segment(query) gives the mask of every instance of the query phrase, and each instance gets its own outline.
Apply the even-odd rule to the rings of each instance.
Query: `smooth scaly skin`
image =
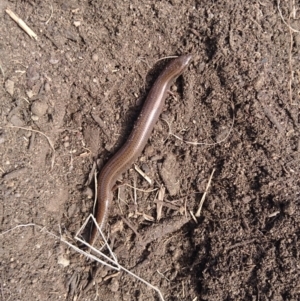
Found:
[[[162,111],[168,91],[169,91],[170,87],[179,75],[181,75],[188,65],[192,57],[191,55],[183,55],[171,61],[165,68],[159,76],[152,87],[148,95],[141,112],[127,141],[107,163],[100,172],[98,179],[97,204],[95,218],[100,228],[103,229],[109,213],[109,208],[113,199],[112,189],[120,175],[127,170],[142,152]],[[90,239],[90,244],[94,243],[97,227],[93,227],[92,233]]]

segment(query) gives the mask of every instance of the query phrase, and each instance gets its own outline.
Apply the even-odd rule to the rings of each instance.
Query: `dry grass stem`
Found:
[[[158,270],[157,271],[158,274],[169,282],[170,282],[170,279],[169,279],[162,273]]]
[[[122,216],[121,215],[122,220],[135,234],[135,235],[141,239],[141,237],[139,233],[138,233],[136,229],[127,219]]]
[[[2,82],[3,84],[4,82],[5,74],[1,63],[0,61],[0,70],[1,72],[3,77]]]
[[[277,8],[281,18],[285,25],[289,28],[290,38],[289,60],[290,77],[288,85],[289,89],[289,93],[290,103],[293,105],[298,105],[295,103],[293,103],[292,96],[292,85],[294,73],[292,65],[292,58],[293,38],[293,33],[300,33],[300,31],[295,29],[290,26],[290,16],[289,19],[289,23],[286,22],[282,14],[282,12],[280,8],[280,0],[278,0],[277,3]],[[293,6],[291,16],[292,14],[293,19],[296,19],[296,12],[295,3],[293,0]]]
[[[169,59],[176,58],[179,56],[166,56],[168,57],[163,57],[157,60],[157,62],[162,60]]]
[[[157,221],[159,221],[161,217],[162,212],[163,202],[165,194],[165,188],[162,184],[158,192],[158,196],[157,209]]]
[[[16,226],[12,228],[7,230],[0,233],[0,236],[3,236],[8,233],[16,229],[24,227],[36,226],[42,228],[42,229],[44,228],[40,226],[33,223],[29,223],[27,224],[21,224]]]
[[[285,25],[292,31],[296,33],[300,33],[300,31],[293,28],[286,22],[282,14],[282,12],[280,8],[280,0],[278,0],[277,3],[277,8],[281,18]],[[295,16],[295,9],[293,11]]]
[[[53,7],[51,3],[50,2],[51,12],[49,19],[44,23],[47,25],[51,19],[53,15]]]
[[[152,184],[152,180],[136,165],[134,165],[134,169],[147,181],[150,185]]]
[[[292,86],[294,71],[293,73],[292,60],[292,55],[293,39],[293,34],[291,30],[291,28],[289,28],[290,38],[290,42],[289,57],[289,61],[290,77],[288,85],[289,85],[289,93],[290,103],[293,104],[292,95]]]
[[[97,172],[95,168],[94,173],[95,190],[94,202],[93,207],[93,215],[95,216],[96,207],[97,201],[97,193],[98,189],[97,176]]]
[[[129,187],[137,190],[138,191],[145,192],[143,193],[148,193],[158,190],[158,188],[150,189],[146,190],[137,188],[129,184],[124,184],[124,186],[128,186]]]
[[[136,178],[134,178],[133,181],[133,185],[134,199],[134,204],[137,205],[137,195],[136,182]]]
[[[213,175],[215,171],[215,170],[214,168],[210,176],[208,183],[206,187],[206,189],[202,197],[200,202],[199,207],[195,215],[197,217],[199,217],[201,213],[202,207],[205,200],[206,195],[211,184],[211,182]]]
[[[153,222],[156,220],[151,216],[144,213],[142,213],[143,218],[148,221]]]
[[[190,212],[190,214],[197,225],[198,222],[193,212],[192,211],[188,211]]]
[[[75,239],[83,244],[88,247],[99,257],[97,257],[80,249],[66,241],[61,240],[69,246],[74,250],[90,259],[94,260],[115,270],[118,271],[122,270],[145,284],[157,292],[161,300],[164,301],[163,295],[159,289],[140,277],[125,268],[119,264],[117,259],[110,247],[101,229],[98,225],[93,215],[89,215],[89,216],[81,227],[76,234]],[[91,218],[98,231],[101,236],[110,255],[108,256],[103,253],[80,238],[79,236],[88,223],[90,218]]]
[[[26,23],[13,12],[9,9],[6,9],[6,13],[24,30],[30,37],[35,39],[36,40],[37,40],[37,36],[32,29],[29,28]]]
[[[276,211],[268,215],[269,218],[277,216],[279,213],[280,215],[280,211]]]
[[[106,281],[112,278],[117,277],[120,273],[121,272],[117,272],[115,273],[107,276],[102,280],[105,281]]]

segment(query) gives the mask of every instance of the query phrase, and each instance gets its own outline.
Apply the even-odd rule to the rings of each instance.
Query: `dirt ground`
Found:
[[[128,273],[111,269],[81,255],[60,239],[65,240],[82,249],[73,237],[93,210],[95,175],[128,137],[151,85],[171,56],[192,53],[194,61],[172,87],[163,112],[144,151],[135,163],[153,180],[151,185],[132,168],[123,175],[120,188],[115,193],[106,231],[112,251],[122,266],[158,288],[165,300],[206,300],[293,301],[300,300],[300,137],[299,133],[300,117],[300,2],[295,0],[279,1],[201,1],[197,0],[141,1],[86,1],[82,0],[62,1],[1,1],[0,6],[0,98],[0,146],[1,160],[0,247],[1,253],[0,300],[160,300],[158,293]],[[31,38],[4,12],[9,6],[37,35],[37,40]],[[200,216],[194,217],[207,190]],[[159,198],[158,191],[163,192],[165,186],[165,194]]]

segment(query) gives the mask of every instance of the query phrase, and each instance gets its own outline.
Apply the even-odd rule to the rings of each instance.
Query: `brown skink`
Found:
[[[109,213],[109,208],[111,204],[113,196],[112,189],[120,175],[127,170],[142,152],[162,111],[166,97],[171,85],[179,75],[181,75],[192,59],[192,55],[183,55],[172,60],[165,68],[159,76],[152,87],[147,97],[140,114],[128,139],[125,143],[106,164],[101,171],[98,177],[97,201],[95,217],[100,228],[103,229]],[[94,225],[89,243],[93,245],[97,229]]]

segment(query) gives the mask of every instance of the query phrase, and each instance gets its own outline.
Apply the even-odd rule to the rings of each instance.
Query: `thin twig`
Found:
[[[0,62],[0,68],[3,78],[2,83],[4,83],[5,75],[2,65],[1,60]]]
[[[135,164],[134,165],[134,169],[148,182],[151,186],[152,182],[149,176],[148,176]]]
[[[95,190],[94,202],[93,207],[93,215],[95,216],[96,209],[97,199],[98,184],[97,181],[97,172],[95,168],[94,174]]]
[[[158,190],[158,188],[150,189],[146,190],[137,188],[129,184],[123,184],[124,186],[128,186],[129,187],[145,193],[148,193]]]
[[[34,31],[30,28],[29,27],[26,23],[13,12],[9,9],[6,9],[6,13],[24,30],[30,37],[35,39],[36,40],[37,40],[37,36]]]
[[[291,27],[289,27],[290,39],[289,59],[289,61],[290,76],[289,83],[289,93],[290,103],[293,104],[292,95],[292,85],[294,73],[293,70],[292,61],[292,57],[293,39],[293,33],[291,29]]]
[[[213,175],[215,171],[215,168],[214,168],[210,176],[209,180],[207,184],[206,189],[202,197],[200,202],[199,207],[195,215],[197,217],[199,217],[201,213],[202,207],[205,200],[206,195],[210,186]]]

